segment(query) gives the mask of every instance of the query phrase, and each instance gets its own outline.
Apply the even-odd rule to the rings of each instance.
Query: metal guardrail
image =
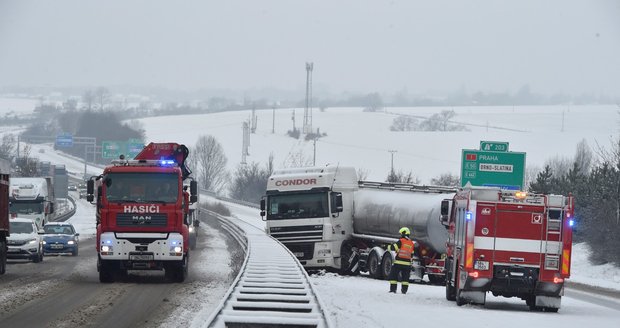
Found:
[[[208,195],[219,200],[245,206],[254,208],[259,209],[261,205],[241,200],[238,200],[218,195],[215,193],[211,191],[204,189],[200,188],[200,192]]]
[[[73,216],[76,212],[76,203],[74,199],[70,196],[67,198],[72,204],[72,208],[70,211],[59,216],[56,216],[54,219],[55,222],[63,222],[67,220]]]
[[[295,256],[283,245],[260,229],[242,221],[232,222],[231,217],[225,217],[205,209],[220,221],[225,230],[229,231],[245,247],[246,255],[242,268],[222,301],[205,322],[201,320],[192,323],[192,327],[212,327],[216,328],[231,327],[260,328],[277,326],[283,328],[290,327],[307,327],[328,328],[333,326],[324,311],[319,297],[314,291],[306,272]]]

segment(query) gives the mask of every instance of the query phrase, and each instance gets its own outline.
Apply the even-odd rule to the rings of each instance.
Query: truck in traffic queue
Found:
[[[446,298],[460,305],[468,303],[484,304],[487,292],[491,292],[493,296],[516,297],[525,300],[530,309],[557,312],[561,304],[564,282],[570,275],[570,269],[572,245],[572,227],[574,208],[574,200],[572,196],[533,194],[517,191],[488,187],[464,187],[451,199],[444,200],[442,204],[442,222],[449,231],[446,266]]]
[[[10,211],[11,217],[16,218],[16,217],[34,220],[38,229],[42,229],[45,223],[53,221],[53,217],[55,208],[55,200],[53,182],[52,177],[15,177],[11,179],[10,192]]]
[[[186,146],[175,143],[149,143],[132,161],[122,158],[111,162],[99,176],[93,177],[87,182],[87,201],[96,203],[97,243],[99,281],[104,282],[111,282],[127,274],[127,270],[164,270],[165,276],[168,280],[182,282],[187,278],[190,252],[189,243],[189,225],[187,221],[190,204],[198,202],[197,182],[188,176],[192,173],[186,166],[186,160],[189,152]],[[189,179],[189,193],[183,190],[183,181]]]
[[[457,189],[440,187],[358,181],[355,169],[351,167],[327,166],[276,170],[268,180],[266,194],[261,201],[261,214],[266,221],[266,232],[288,247],[307,269],[331,269],[347,275],[354,275],[362,271],[377,279],[387,279],[395,256],[394,252],[386,250],[386,246],[397,241],[400,236],[399,231],[401,227],[408,227],[416,244],[412,268],[412,279],[422,279],[426,274],[431,283],[443,284],[445,280],[445,268],[444,261],[446,249],[447,232],[440,222],[440,209],[443,199],[452,197]]]
[[[9,193],[10,185],[9,174],[1,173],[0,171],[0,274],[4,274],[6,271],[6,263],[8,247],[7,244],[7,236],[8,238],[10,233],[9,228]]]

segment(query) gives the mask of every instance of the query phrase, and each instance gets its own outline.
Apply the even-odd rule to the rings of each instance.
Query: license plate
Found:
[[[150,261],[154,260],[154,255],[150,254],[133,254],[129,256],[129,259],[133,261]]]
[[[489,270],[489,262],[487,261],[476,261],[474,264],[474,269],[479,270]]]
[[[60,249],[64,248],[64,245],[58,244],[54,244],[50,245],[50,248],[55,249]]]
[[[19,249],[13,248],[8,248],[8,251],[6,252],[11,253],[15,253],[19,252]]]
[[[304,252],[294,252],[293,254],[298,258],[300,258],[304,257]]]

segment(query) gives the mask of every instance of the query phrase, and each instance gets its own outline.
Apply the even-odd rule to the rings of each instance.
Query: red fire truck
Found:
[[[524,300],[531,310],[557,312],[560,307],[563,293],[564,280],[570,276],[570,269],[574,200],[572,196],[530,194],[487,187],[462,188],[453,198],[442,202],[442,222],[449,231],[447,246],[446,277],[446,298],[460,305],[468,303],[485,304],[486,292],[491,292],[493,296],[518,297]]]
[[[183,282],[188,274],[189,246],[189,229],[188,222],[189,204],[197,202],[197,184],[195,180],[190,181],[190,193],[184,192],[182,183],[191,173],[184,164],[189,152],[186,146],[175,143],[150,143],[132,160],[123,159],[112,161],[111,165],[105,168],[102,175],[91,178],[87,185],[87,200],[92,202],[96,199],[98,269],[100,282],[112,282],[117,278],[126,274],[128,270],[164,270],[166,278],[173,281]]]

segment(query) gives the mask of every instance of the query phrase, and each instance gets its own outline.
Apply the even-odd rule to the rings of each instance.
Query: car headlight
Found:
[[[27,241],[27,244],[33,244],[37,243],[37,239],[31,239]]]
[[[70,240],[66,243],[69,245],[71,245],[75,244],[75,241],[74,240]]]
[[[46,242],[44,239],[42,242],[45,246]]]

